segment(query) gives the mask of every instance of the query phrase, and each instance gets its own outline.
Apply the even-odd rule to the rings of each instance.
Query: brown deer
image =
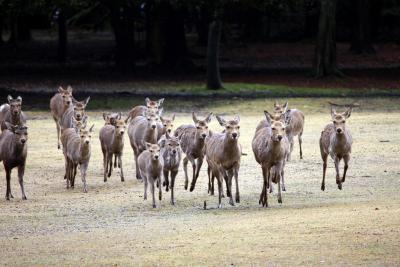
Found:
[[[160,116],[161,123],[157,123],[158,131],[158,139],[159,141],[161,137],[167,133],[170,134],[172,133],[174,120],[175,120],[175,114],[173,114],[173,115],[170,119]]]
[[[160,155],[160,148],[158,144],[146,143],[146,150],[141,153],[138,158],[138,170],[144,182],[144,200],[147,200],[147,192],[148,182],[150,185],[152,196],[152,202],[153,208],[156,208],[155,199],[155,182],[157,181],[159,185],[159,199],[161,202],[162,196],[162,186],[163,159]]]
[[[6,174],[7,189],[6,190],[6,200],[10,200],[10,197],[13,198],[11,191],[11,187],[10,183],[11,177],[11,172],[13,168],[18,167],[18,176],[19,182],[21,189],[22,195],[22,199],[25,200],[27,199],[25,194],[23,180],[27,155],[27,142],[28,136],[27,127],[24,125],[13,125],[9,122],[5,122],[6,129],[0,134],[0,161],[3,161],[4,167]]]
[[[90,99],[90,97],[89,96],[86,100],[82,101],[78,101],[73,98],[72,99],[72,106],[69,107],[63,114],[61,118],[60,127],[61,125],[61,130],[73,127],[72,122],[72,117],[73,117],[78,121],[82,120],[85,115],[85,110],[88,103]]]
[[[60,148],[60,139],[61,129],[60,122],[61,124],[61,119],[66,110],[68,110],[72,105],[72,92],[73,90],[71,86],[68,86],[67,89],[64,89],[60,86],[57,93],[51,98],[50,103],[50,108],[52,116],[56,124],[57,136],[57,145],[59,150]]]
[[[149,110],[150,112],[157,113],[162,114],[160,113],[159,113],[159,109],[161,109],[161,107],[164,101],[164,98],[160,99],[156,101],[153,101],[148,98],[145,99],[146,106],[140,105],[141,106],[136,106],[133,108],[131,110],[128,114],[126,121],[127,122],[130,120],[132,120],[138,116],[143,116]]]
[[[282,189],[285,190],[284,185],[284,173],[285,161],[289,152],[289,142],[286,136],[285,125],[280,119],[276,120],[276,116],[264,111],[268,124],[266,127],[263,121],[258,124],[252,143],[252,148],[257,162],[261,165],[263,178],[263,188],[260,197],[259,203],[266,207],[268,206],[268,188],[270,188],[270,192],[272,192],[272,182],[278,183],[278,202],[282,204],[281,185],[282,180]]]
[[[227,194],[230,199],[229,201],[230,205],[235,206],[232,195],[232,178],[235,177],[236,189],[235,201],[239,204],[240,199],[238,179],[238,175],[240,167],[240,161],[242,153],[241,146],[238,141],[240,134],[240,119],[238,115],[233,119],[228,121],[217,115],[216,117],[221,126],[225,127],[224,133],[213,133],[210,137],[206,139],[206,148],[205,148],[207,160],[213,174],[217,179],[218,184],[219,200],[218,208],[222,207],[221,201],[222,195],[222,187],[223,179],[226,179],[227,189]]]
[[[0,117],[1,129],[3,130],[7,129],[5,122],[8,122],[12,125],[25,125],[26,123],[26,117],[24,113],[23,113],[21,109],[22,103],[22,99],[19,95],[18,97],[14,99],[10,95],[7,97],[8,103],[9,104],[3,104],[0,108]]]
[[[197,118],[196,114],[192,111],[192,118],[195,124],[196,125],[182,125],[176,129],[174,135],[179,138],[182,150],[185,154],[185,158],[183,160],[183,167],[185,175],[185,183],[184,187],[186,191],[188,187],[188,178],[187,167],[189,160],[193,168],[193,176],[190,188],[191,193],[194,189],[203,161],[205,153],[204,151],[205,141],[209,134],[208,124],[210,123],[212,115],[210,112],[203,121]]]
[[[325,189],[325,178],[326,174],[327,162],[328,154],[334,160],[336,173],[336,182],[340,190],[342,189],[342,185],[345,181],[346,174],[348,169],[348,163],[349,163],[352,145],[352,137],[350,132],[346,126],[346,120],[350,117],[352,110],[351,106],[345,112],[341,113],[337,113],[336,110],[332,108],[331,111],[332,122],[327,125],[321,133],[320,142],[320,149],[321,155],[323,162],[323,177],[321,186],[321,190],[324,191]],[[344,169],[343,176],[344,177],[340,178],[339,171],[339,165],[342,158],[344,161]]]
[[[120,119],[122,115],[121,115],[120,111],[119,113],[103,113],[103,118],[105,122],[105,125],[115,125],[115,122]]]
[[[124,120],[120,118],[116,119],[114,125],[106,125],[101,128],[99,136],[102,151],[103,155],[104,177],[104,182],[108,181],[107,180],[107,176],[110,177],[112,172],[112,160],[114,154],[115,156],[115,165],[118,158],[118,165],[121,171],[121,181],[124,182],[124,177],[122,163],[122,157],[124,145],[124,133],[126,129],[126,125]]]
[[[171,205],[175,205],[174,189],[175,181],[176,176],[178,172],[181,159],[181,152],[180,143],[178,138],[174,136],[170,136],[167,131],[164,136],[160,139],[159,143],[161,150],[161,155],[163,158],[163,165],[164,183],[166,187],[166,191],[171,190]],[[171,183],[169,183],[169,173],[171,178]]]
[[[157,144],[158,131],[157,124],[159,122],[159,118],[158,114],[148,111],[147,111],[145,116],[139,116],[130,121],[128,128],[128,134],[130,141],[131,146],[133,150],[135,159],[136,167],[136,179],[142,179],[138,167],[138,157],[146,148],[146,143]]]

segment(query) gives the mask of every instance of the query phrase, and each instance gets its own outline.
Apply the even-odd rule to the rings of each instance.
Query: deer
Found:
[[[115,121],[114,125],[105,125],[101,128],[99,136],[102,151],[103,155],[104,177],[104,182],[107,182],[107,176],[110,177],[112,172],[112,162],[113,154],[115,157],[115,165],[118,158],[118,166],[121,171],[121,182],[124,182],[124,176],[122,164],[122,159],[124,144],[124,134],[126,129],[126,125],[124,120],[119,116]]]
[[[11,187],[10,183],[11,179],[11,172],[13,168],[18,167],[18,178],[21,190],[22,196],[22,200],[28,200],[25,193],[23,180],[25,171],[27,152],[28,127],[24,125],[13,125],[7,121],[3,123],[6,127],[0,135],[0,161],[3,161],[4,169],[6,173],[6,182],[7,186],[5,199],[8,201],[12,198],[14,198],[11,192]]]
[[[164,98],[162,98],[156,101],[149,100],[148,96],[145,100],[146,105],[145,106],[141,105],[140,106],[136,106],[130,110],[126,119],[126,122],[132,120],[138,116],[142,116],[149,110],[150,112],[157,113],[161,107],[164,101]]]
[[[0,116],[1,130],[3,130],[7,129],[5,122],[8,122],[12,124],[10,125],[22,125],[26,124],[26,117],[24,113],[22,112],[21,108],[22,104],[22,100],[21,95],[14,99],[12,96],[8,95],[7,99],[9,103],[1,105],[0,108]]]
[[[118,113],[103,113],[103,118],[105,122],[105,125],[115,125],[116,120],[119,120],[121,118],[121,114],[120,112]]]
[[[74,188],[75,176],[77,166],[79,165],[81,174],[81,178],[83,183],[83,192],[87,194],[88,190],[86,180],[86,176],[89,162],[91,154],[91,136],[93,131],[94,125],[92,125],[89,130],[81,128],[77,134],[75,131],[63,131],[62,136],[67,134],[71,135],[67,138],[62,138],[67,141],[65,146],[66,148],[67,166],[66,170],[67,184],[67,188],[71,187]]]
[[[238,179],[238,175],[240,167],[240,162],[242,154],[242,148],[238,141],[240,134],[240,117],[236,116],[231,120],[226,121],[225,119],[219,116],[216,116],[219,124],[225,128],[224,133],[212,133],[209,138],[206,139],[206,144],[205,148],[207,160],[211,169],[212,174],[217,178],[219,197],[218,208],[222,207],[221,201],[222,195],[222,187],[223,179],[225,179],[227,186],[227,195],[230,199],[229,204],[235,206],[232,195],[232,178],[235,177],[236,190],[235,201],[236,203],[240,203],[240,199]]]
[[[272,192],[272,182],[278,183],[278,203],[282,203],[282,198],[281,189],[285,192],[284,179],[284,169],[287,156],[290,150],[289,145],[290,147],[289,141],[286,136],[286,126],[278,116],[278,118],[267,111],[264,111],[265,116],[268,123],[266,126],[262,120],[258,125],[252,141],[252,149],[257,163],[261,165],[263,178],[263,187],[260,196],[259,203],[264,207],[268,207],[268,188],[270,188],[270,192]],[[282,189],[281,186],[281,180],[282,182]]]
[[[195,125],[182,125],[175,130],[174,135],[179,138],[182,150],[185,154],[183,161],[183,167],[185,175],[185,182],[184,187],[187,191],[189,182],[188,175],[187,167],[189,160],[191,164],[193,169],[193,174],[190,189],[190,193],[194,190],[196,183],[203,161],[205,155],[204,148],[206,139],[210,133],[208,126],[211,120],[213,114],[209,113],[203,120],[199,119],[193,111],[192,114],[192,118]]]
[[[152,204],[153,208],[156,208],[155,197],[155,186],[154,184],[156,180],[159,185],[159,201],[163,200],[162,199],[162,187],[163,157],[160,156],[160,147],[158,144],[154,144],[146,142],[146,150],[141,153],[138,157],[138,169],[136,169],[140,172],[140,176],[143,178],[144,184],[144,200],[147,200],[147,191],[148,183],[150,183],[150,187],[152,195]]]
[[[166,187],[166,191],[171,190],[171,199],[170,203],[175,206],[174,188],[176,176],[178,172],[181,159],[181,153],[180,142],[178,138],[174,136],[169,135],[169,132],[167,131],[164,136],[160,139],[158,143],[161,149],[160,153],[163,159],[163,166],[164,184]],[[169,174],[171,178],[171,184],[169,181]]]
[[[64,88],[60,86],[57,93],[51,98],[50,103],[50,108],[52,116],[56,124],[57,138],[57,146],[59,150],[60,148],[60,143],[61,127],[60,122],[61,124],[61,119],[63,115],[72,105],[72,97],[73,99],[72,92],[73,90],[71,86],[68,86],[67,89],[62,89]]]
[[[171,134],[173,129],[173,125],[175,118],[175,114],[173,114],[173,116],[169,119],[170,118],[166,118],[160,115],[160,119],[161,123],[157,123],[158,131],[158,139],[159,141],[161,137],[166,134],[166,133]]]
[[[327,161],[328,156],[329,154],[334,161],[336,173],[336,182],[338,189],[342,190],[342,185],[345,181],[346,175],[348,168],[348,164],[350,160],[350,157],[352,145],[352,137],[350,132],[346,126],[346,121],[350,116],[352,111],[352,107],[349,107],[345,112],[341,113],[337,113],[335,109],[331,107],[331,115],[332,123],[327,124],[324,129],[321,133],[320,142],[319,140],[320,147],[321,157],[323,161],[323,177],[321,186],[321,190],[324,191],[325,189],[325,177],[326,175]],[[340,178],[339,169],[339,165],[342,158],[344,162],[344,169],[342,178]]]
[[[146,148],[146,143],[157,144],[158,132],[157,124],[160,120],[158,114],[153,112],[147,111],[145,116],[138,116],[131,120],[128,127],[128,134],[131,146],[133,150],[136,166],[136,178],[140,180],[142,179],[138,167],[138,157]]]
[[[73,127],[72,122],[72,117],[73,117],[78,121],[82,120],[85,115],[85,110],[88,103],[90,99],[90,95],[86,100],[82,101],[78,101],[73,98],[72,99],[72,106],[69,107],[64,113],[61,118],[60,127],[61,125],[61,131],[68,128],[72,128]]]

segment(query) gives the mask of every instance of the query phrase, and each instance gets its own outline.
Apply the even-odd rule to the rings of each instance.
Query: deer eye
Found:
[[[208,129],[208,126],[205,126],[205,129]]]
[[[200,129],[202,128],[198,126],[195,128]]]
[[[275,126],[274,128],[273,126],[272,130],[276,130]]]
[[[231,126],[226,126],[227,129],[231,129]]]
[[[164,127],[167,127],[167,124],[163,124]]]
[[[343,123],[345,123],[344,119],[342,122]]]
[[[237,129],[240,129],[240,126],[237,126]]]

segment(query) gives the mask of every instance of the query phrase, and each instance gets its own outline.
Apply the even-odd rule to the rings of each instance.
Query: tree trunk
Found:
[[[221,21],[215,20],[210,24],[209,29],[208,41],[207,50],[207,89],[219,89],[223,88],[223,87],[220,75],[219,60],[219,49],[221,34]]]
[[[58,26],[58,60],[61,64],[66,62],[67,54],[67,26],[65,14],[63,9],[59,9],[58,12],[57,22]]]
[[[331,75],[335,75],[342,76],[343,74],[339,71],[337,67],[336,56],[336,8],[337,0],[320,0],[321,3],[319,21],[318,34],[315,53],[314,68],[314,73],[317,78]]]
[[[357,54],[361,54],[364,53],[368,54],[375,53],[375,50],[372,44],[371,35],[371,0],[355,0],[354,3],[354,9],[355,13],[353,25],[353,33],[351,45],[349,50]]]
[[[113,29],[115,38],[116,46],[115,58],[116,66],[119,70],[124,72],[133,70],[135,61],[134,58],[134,25],[132,17],[133,10],[127,6],[115,5],[110,6],[110,11],[111,25]]]

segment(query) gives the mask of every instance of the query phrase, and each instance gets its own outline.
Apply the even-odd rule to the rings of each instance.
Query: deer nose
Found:
[[[172,150],[172,153],[175,154],[176,154],[176,150]]]
[[[23,145],[26,141],[25,139],[24,139],[22,139],[20,140]]]
[[[89,140],[86,140],[85,143],[88,144],[89,144]]]
[[[153,130],[154,129],[156,128],[156,125],[153,125],[151,126]]]
[[[204,138],[206,138],[206,134],[203,133],[202,136]]]
[[[171,133],[172,130],[170,129],[168,129],[168,133]]]
[[[68,106],[70,103],[70,101],[65,102],[67,103]]]
[[[17,114],[18,114],[18,111],[16,110],[12,113]]]
[[[282,135],[278,135],[278,140],[281,141],[282,139]]]
[[[342,131],[341,127],[340,129],[339,127],[337,130],[337,133],[341,133]]]
[[[120,134],[123,135],[124,133],[124,131],[120,131]]]
[[[75,116],[79,119],[81,116],[82,115],[78,114]]]
[[[157,159],[160,157],[157,155],[155,155],[154,158]]]
[[[238,134],[236,133],[232,133],[232,137],[235,138],[237,138]]]

